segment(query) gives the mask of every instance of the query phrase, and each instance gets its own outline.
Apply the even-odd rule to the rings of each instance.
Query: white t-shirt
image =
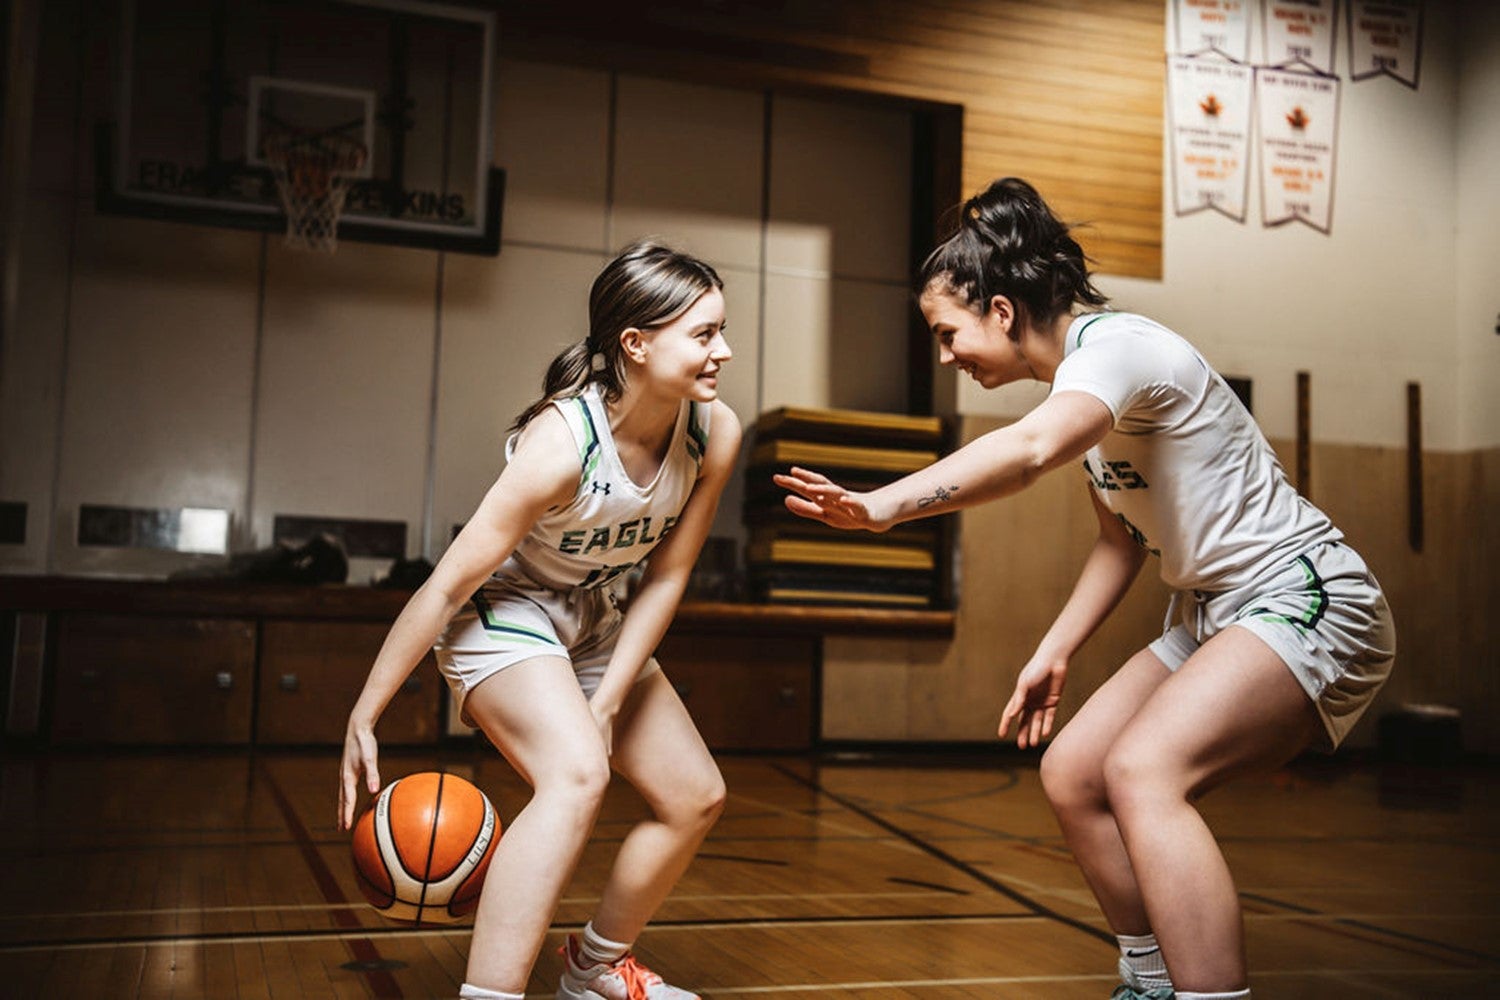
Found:
[[[613,441],[606,410],[597,383],[588,383],[580,395],[557,400],[553,404],[564,417],[579,451],[583,472],[573,501],[542,516],[493,577],[558,590],[605,587],[645,558],[676,523],[696,483],[708,439],[710,408],[707,404],[683,402],[663,464],[650,484],[636,484],[626,473]],[[506,446],[507,460],[514,450],[514,434]]]
[[[1245,585],[1318,543],[1343,537],[1324,514],[1295,491],[1254,420],[1222,378],[1186,340],[1154,321],[1128,313],[1080,315],[1068,328],[1064,357],[1054,378],[1051,392],[1083,391],[1101,400],[1114,415],[1114,430],[1085,454],[1084,468],[1103,503],[1119,517],[1139,543],[1161,558],[1161,578],[1172,588],[1217,592]]]

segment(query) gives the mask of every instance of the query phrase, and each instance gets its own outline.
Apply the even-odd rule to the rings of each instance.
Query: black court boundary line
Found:
[[[472,934],[472,924],[429,924],[387,927],[311,928],[292,930],[261,930],[81,938],[8,942],[0,945],[0,954],[25,951],[40,951],[111,946],[123,947],[160,945],[169,943],[187,945],[228,944],[249,940],[288,940],[326,938],[347,940],[357,937],[397,937],[416,934]],[[1040,914],[976,912],[949,914],[889,914],[854,916],[758,917],[652,921],[647,928],[691,929],[704,927],[769,926],[810,926],[839,923],[1004,921],[1040,919]],[[550,924],[549,932],[580,930],[584,925],[575,921]]]
[[[960,896],[968,896],[970,891],[950,886],[909,878],[897,876],[888,876],[886,881],[893,883],[908,885]]]
[[[761,858],[739,855],[722,854],[710,852],[700,852],[695,855],[693,860],[707,860],[749,864],[755,865],[784,867],[789,866],[789,862],[777,859]]]
[[[1491,964],[1500,964],[1500,956],[1382,926],[1354,917],[1335,917],[1315,908],[1289,902],[1260,894],[1240,892],[1240,898],[1276,907],[1297,915],[1315,919],[1310,925],[1326,930],[1340,926],[1354,928],[1386,937],[1396,941],[1414,944]]]
[[[30,951],[112,946],[116,947],[147,946],[170,943],[189,945],[228,944],[248,940],[292,940],[310,938],[396,937],[415,934],[471,934],[471,924],[432,924],[425,926],[405,926],[334,928],[309,928],[294,930],[251,930],[193,934],[189,933],[16,941],[0,944],[0,954]],[[681,929],[746,926],[814,926],[827,924],[924,922],[943,923],[1056,919],[1052,914],[1041,912],[978,912],[943,914],[895,914],[807,916],[801,917],[756,917],[652,921],[650,927]],[[1493,964],[1498,957],[1367,924],[1352,918],[1331,918],[1326,922],[1313,921],[1310,925],[1324,930],[1341,925],[1389,935]],[[550,924],[549,932],[581,929],[583,925],[573,921]]]
[[[1333,923],[1376,933],[1396,939],[1439,949],[1474,958],[1493,965],[1500,964],[1500,956],[1432,940],[1419,936],[1369,923],[1355,918],[1334,918]]]
[[[0,846],[0,861],[18,863],[41,858],[170,851],[179,852],[296,846],[300,843],[297,839],[260,837],[255,839],[205,842],[201,839],[147,843],[103,844],[94,843],[34,847]],[[1326,845],[1332,843],[1371,845],[1417,845],[1430,848],[1453,847],[1476,850],[1490,850],[1490,844],[1476,842],[1477,835],[1431,838],[1408,836],[1239,836],[1228,834],[1216,838],[1220,844],[1246,843],[1302,845]],[[977,836],[1045,847],[1049,841],[1061,841],[1060,837],[1024,837],[1006,833],[989,827],[901,806],[901,812],[971,832]],[[729,835],[713,838],[705,843],[777,843],[821,841],[849,841],[863,839],[855,836],[829,838],[790,834],[745,836]],[[348,843],[344,836],[313,836],[309,833],[308,842],[318,847],[338,847]],[[223,828],[164,828],[168,833],[181,835],[222,833]],[[622,843],[624,835],[591,836],[591,844]],[[825,812],[817,810],[797,810],[795,814],[815,819]],[[765,811],[736,818],[762,818],[777,814]],[[33,832],[44,839],[52,830],[39,828]],[[77,828],[58,826],[55,830],[73,832]],[[618,820],[611,825],[622,826],[635,821]],[[1279,905],[1286,904],[1267,898],[1266,902]]]
[[[319,852],[306,827],[265,761],[256,759],[251,773],[262,778],[319,890],[327,903],[347,904],[348,900]],[[402,1000],[404,993],[389,970],[380,966],[384,959],[367,935],[345,939],[345,945],[354,960],[367,967],[361,970],[378,999]],[[356,934],[362,930],[356,917],[348,910],[339,908],[330,911],[334,923]]]
[[[779,764],[772,764],[773,769],[816,792],[826,795],[846,808],[892,833],[916,847],[942,860],[1016,902],[1031,909],[1036,915],[1044,916],[1089,934],[1111,945],[1118,945],[1114,935],[1058,913],[1028,898],[964,862],[837,794]],[[1500,961],[1500,957],[1349,918],[1328,917],[1330,924],[1352,927],[1374,933],[1494,964]],[[1251,898],[1298,912],[1305,909],[1269,897],[1246,895]],[[1317,910],[1304,910],[1310,916],[1325,916]]]
[[[1312,916],[1321,915],[1317,909],[1259,894],[1248,892],[1239,892],[1238,896],[1243,900],[1250,900],[1280,909],[1300,914]]]
[[[772,769],[817,793],[828,797],[850,811],[875,824],[927,854],[934,857],[1027,909],[1030,915],[1044,917],[1084,933],[1114,948],[1118,948],[1118,942],[1112,932],[1094,927],[1084,922],[1060,913],[1033,900],[958,858],[836,793],[831,792],[816,781],[799,775],[780,764],[773,764]]]

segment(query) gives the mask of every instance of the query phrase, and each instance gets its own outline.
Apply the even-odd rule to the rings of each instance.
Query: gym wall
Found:
[[[0,546],[0,569],[11,572],[155,577],[207,557],[77,544],[77,512],[82,503],[141,508],[204,507],[230,511],[236,551],[269,546],[277,514],[383,520],[406,525],[407,553],[435,560],[499,472],[508,423],[538,394],[549,359],[586,333],[588,284],[616,249],[635,238],[655,236],[707,258],[725,279],[732,360],[722,393],[748,426],[760,411],[787,404],[901,411],[905,407],[912,123],[905,108],[717,86],[501,57],[495,91],[494,160],[507,171],[501,253],[492,257],[341,241],[333,256],[289,251],[277,236],[100,214],[95,207],[90,123],[105,105],[102,45],[80,6],[47,5],[21,264],[19,323],[7,335],[0,456],[5,498],[28,504],[25,542]],[[735,481],[722,503],[715,533],[739,540],[740,484]],[[350,582],[368,583],[389,561],[354,559]]]
[[[1243,226],[1209,213],[1178,219],[1163,196],[1161,85],[1138,67],[1162,66],[1165,3],[925,4],[932,23],[912,24],[905,4],[837,26],[793,24],[759,48],[687,52],[670,67],[628,53],[610,70],[542,24],[502,28],[494,161],[508,170],[502,252],[495,258],[348,243],[329,259],[295,254],[259,234],[105,216],[94,211],[90,128],[105,109],[106,54],[80,0],[42,4],[15,322],[6,328],[0,387],[0,498],[28,503],[26,540],[0,547],[0,572],[161,575],[182,557],[81,550],[73,541],[79,503],[229,509],[238,549],[266,545],[275,513],[381,518],[406,524],[408,553],[436,556],[497,471],[504,425],[536,393],[545,361],[583,330],[586,283],[618,244],[648,233],[676,239],[710,259],[726,278],[734,362],[723,393],[744,419],[781,404],[903,408],[911,119],[897,107],[846,102],[828,87],[964,104],[964,190],[1005,172],[1029,176],[1075,220],[1117,306],[1150,313],[1192,338],[1221,371],[1253,380],[1255,414],[1292,469],[1298,371],[1311,377],[1311,493],[1364,552],[1391,593],[1402,637],[1397,673],[1376,711],[1410,700],[1459,706],[1470,747],[1496,752],[1500,705],[1496,565],[1500,545],[1500,345],[1493,288],[1500,287],[1500,195],[1491,168],[1500,152],[1500,15],[1489,5],[1429,0],[1420,89],[1382,79],[1344,84],[1333,230],[1327,237],[1296,225],[1264,230],[1254,212]],[[962,515],[960,621],[954,640],[890,641],[829,637],[824,646],[822,735],[835,740],[987,740],[1017,670],[1065,597],[1094,530],[1080,479],[1060,472],[1020,498]],[[1066,711],[1159,628],[1166,595],[1147,570],[1119,613],[1079,658]],[[1034,388],[983,394],[944,375],[964,440],[1012,418],[1038,397]],[[1405,385],[1420,383],[1425,546],[1408,545]],[[738,482],[725,499],[716,532],[737,534]],[[1106,71],[1064,75],[1083,50]],[[799,66],[794,43],[812,44],[826,61]],[[865,73],[827,56],[841,48]],[[380,567],[355,563],[356,583]]]
[[[1349,82],[1342,39],[1338,59],[1344,79],[1332,234],[1297,225],[1263,228],[1253,182],[1249,218],[1243,226],[1210,212],[1180,218],[1165,208],[1161,281],[1103,275],[1099,284],[1119,308],[1150,314],[1190,338],[1222,373],[1252,380],[1254,413],[1291,475],[1296,476],[1297,373],[1309,374],[1309,492],[1366,558],[1389,594],[1399,629],[1396,672],[1349,742],[1368,746],[1377,735],[1373,720],[1410,702],[1460,708],[1466,747],[1492,755],[1500,748],[1500,573],[1500,335],[1500,192],[1492,168],[1500,154],[1500,9],[1484,4],[1427,3],[1420,87],[1414,91],[1389,79]],[[896,643],[835,637],[825,644],[823,734],[830,738],[912,740],[987,739],[1016,677],[1069,591],[1095,532],[1081,476],[1061,472],[1017,498],[962,514],[962,609],[954,642]],[[1065,718],[1131,653],[1159,634],[1168,594],[1148,565],[1125,603],[1075,661],[1061,717]],[[1045,394],[1044,386],[1018,385],[988,393],[961,379],[957,396],[966,441],[1019,416]],[[1411,546],[1407,383],[1420,384],[1422,547]]]

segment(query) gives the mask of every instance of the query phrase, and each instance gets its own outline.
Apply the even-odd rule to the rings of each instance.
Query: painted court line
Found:
[[[237,906],[149,908],[99,911],[55,912],[20,914],[14,913],[0,916],[0,923],[17,921],[30,923],[39,920],[65,920],[70,921],[108,918],[279,912],[326,912],[336,910],[362,910],[370,907],[363,901],[336,903],[270,904]],[[789,900],[798,902],[861,899],[892,899],[949,898],[958,890],[926,891],[913,891],[803,893],[689,894],[673,894],[667,902],[759,902],[779,900]],[[592,905],[598,901],[593,896],[561,899],[560,905]]]
[[[762,995],[795,992],[823,992],[886,989],[912,989],[953,987],[1096,982],[1111,984],[1119,981],[1116,973],[1099,974],[972,977],[941,979],[923,979],[829,983],[825,982],[762,986],[730,987],[712,987],[712,997]],[[1300,978],[1337,979],[1370,975],[1369,968],[1341,969],[1319,967],[1311,969],[1284,969],[1255,974],[1255,978]],[[1436,977],[1466,974],[1465,970],[1424,970],[1421,974]],[[546,1000],[552,994],[527,994],[526,1000]]]
[[[346,930],[303,930],[272,933],[264,932],[102,939],[82,941],[34,941],[0,946],[0,954],[46,951],[73,951],[139,947],[178,947],[219,944],[229,945],[376,938],[385,941],[471,935],[472,928],[467,925],[442,928],[405,928],[394,925],[388,928],[363,927]],[[759,919],[740,921],[702,921],[654,923],[650,930],[653,935],[685,931],[694,933],[706,930],[774,929],[808,925],[821,927],[923,925],[939,920],[945,924],[990,922],[997,923],[1036,922],[1045,918],[1018,913],[1015,917],[989,915],[941,917],[930,915],[904,917]],[[576,929],[582,925],[555,924],[549,929],[554,932]]]

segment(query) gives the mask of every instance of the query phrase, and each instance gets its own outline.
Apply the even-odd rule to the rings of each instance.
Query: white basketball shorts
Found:
[[[1328,542],[1315,547],[1259,581],[1236,590],[1210,594],[1187,594],[1175,625],[1170,607],[1164,635],[1148,647],[1174,672],[1209,638],[1231,625],[1249,629],[1278,654],[1313,701],[1322,720],[1326,738],[1323,749],[1335,749],[1366,710],[1390,673],[1395,654],[1395,630],[1392,616],[1380,586],[1358,553],[1339,542]]]
[[[585,695],[591,697],[603,677],[624,618],[608,588],[561,591],[509,581],[490,580],[453,618],[434,647],[438,666],[458,702],[462,721],[474,725],[464,706],[468,695],[482,680],[515,663],[542,655],[569,659]],[[638,680],[661,668],[653,656],[640,669]]]

